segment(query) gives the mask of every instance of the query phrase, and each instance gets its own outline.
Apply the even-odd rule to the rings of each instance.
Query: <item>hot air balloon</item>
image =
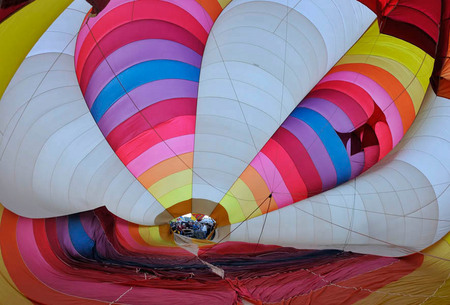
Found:
[[[425,5],[415,1],[371,1],[185,0],[113,0],[90,5],[83,0],[63,1],[34,0],[0,23],[1,54],[0,106],[0,201],[3,205],[0,226],[1,265],[0,299],[16,304],[108,303],[113,304],[229,304],[260,303],[325,304],[383,303],[444,304],[450,300],[448,238],[450,215],[449,104],[445,94],[448,24],[436,25],[449,9],[444,0]],[[211,216],[217,226],[212,240],[191,239],[172,233],[169,222],[185,214]]]

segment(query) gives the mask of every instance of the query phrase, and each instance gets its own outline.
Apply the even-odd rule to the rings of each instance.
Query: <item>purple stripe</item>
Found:
[[[403,125],[401,116],[394,102],[387,91],[379,84],[370,78],[357,72],[345,71],[339,71],[325,76],[318,84],[334,80],[347,81],[357,85],[366,91],[385,114],[388,125],[391,132],[394,146],[398,143],[403,136]]]
[[[359,152],[354,155],[350,156],[351,170],[351,175],[350,179],[352,179],[359,175],[362,171],[364,167],[365,163],[365,157],[364,152]]]
[[[336,185],[337,181],[337,176],[335,168],[327,151],[321,140],[311,127],[304,122],[294,117],[288,117],[281,127],[286,129],[299,139],[299,140],[304,146],[311,158],[321,178],[323,187],[321,189],[328,189]]]
[[[175,98],[197,98],[198,90],[198,83],[192,81],[176,79],[165,79],[144,84],[129,93],[130,94],[122,97],[108,109],[98,123],[99,128],[106,137],[113,129],[140,110],[145,108],[160,101]],[[131,96],[132,101],[131,102],[129,96]],[[135,104],[138,108],[136,110]]]
[[[193,17],[204,29],[208,34],[213,24],[213,21],[209,15],[201,5],[195,0],[163,0],[166,2],[170,3],[179,7],[185,11]],[[102,19],[105,15],[118,7],[126,4],[130,2],[134,2],[136,0],[111,0],[107,6],[95,17],[87,19],[89,26],[83,25],[80,30],[78,36],[77,41],[85,41],[90,34],[88,29],[93,29],[96,23]],[[77,44],[75,50],[75,66],[77,65],[78,57],[82,44]],[[131,20],[133,5],[128,5],[129,15]],[[125,14],[125,10],[121,13]]]
[[[118,258],[119,256],[117,252],[107,238],[106,239],[105,233],[97,217],[91,210],[90,212],[79,213],[81,223],[86,233],[90,238],[96,242],[95,247],[98,252],[101,256],[114,258]]]
[[[327,100],[319,98],[305,98],[299,105],[299,107],[304,107],[315,111],[321,114],[333,127],[337,131],[343,133],[348,133],[355,130],[353,123],[343,110],[333,103]]]
[[[160,163],[177,155],[193,152],[194,148],[194,134],[188,134],[168,139],[158,143],[152,146],[137,157],[128,164],[127,167],[132,174],[137,178],[145,172],[154,166]]]
[[[108,56],[98,67],[93,74],[90,80],[84,95],[88,107],[91,108],[93,103],[100,92],[113,78],[131,66],[147,61],[161,59],[180,61],[194,66],[200,68],[202,57],[191,49],[179,43],[167,40],[157,39],[147,39],[133,42],[120,48]]]
[[[273,192],[274,198],[279,209],[280,208],[293,203],[293,199],[287,187],[285,182],[282,177],[277,168],[273,163],[271,159],[261,152],[260,151],[250,164],[259,174],[265,182],[269,189],[269,190]]]
[[[82,257],[74,247],[72,243],[68,229],[68,218],[69,217],[66,216],[62,217],[57,217],[55,221],[56,223],[56,230],[59,242],[63,251],[68,252],[69,256],[77,257],[81,258]]]
[[[98,220],[94,213],[92,212],[85,212],[79,214],[80,218],[81,225],[82,225],[86,233],[92,240],[96,239],[94,235],[95,235],[96,229],[99,230],[99,225]]]

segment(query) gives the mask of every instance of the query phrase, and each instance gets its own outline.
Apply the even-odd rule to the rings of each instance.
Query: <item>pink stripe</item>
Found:
[[[109,12],[118,7],[127,3],[135,1],[136,0],[111,0],[107,6],[95,17],[92,17],[88,19],[88,24],[91,29],[101,18]],[[78,34],[77,41],[83,42],[85,40],[89,33],[89,28],[84,24],[83,24]],[[76,44],[75,53],[75,66],[77,66],[78,55],[82,45],[83,44]],[[131,19],[131,15],[130,13],[130,17]]]
[[[260,152],[257,155],[250,164],[260,175],[263,179],[268,187],[271,192],[272,190],[274,199],[279,209],[280,208],[286,206],[293,203],[293,199],[282,177],[275,166],[269,158]],[[273,183],[267,180],[273,180]]]
[[[337,131],[343,133],[348,133],[354,131],[355,127],[353,123],[347,114],[342,109],[332,102],[327,100],[324,98],[312,98],[308,97],[301,101],[298,107],[308,108],[317,112],[327,119],[327,120],[333,127]]]
[[[201,64],[201,56],[191,49],[179,43],[167,40],[157,39],[147,39],[133,42],[122,47],[115,51],[105,60],[98,66],[90,79],[84,95],[88,107],[91,108],[93,103],[101,91],[114,77],[130,67],[139,63],[152,60],[165,59],[184,62],[199,68]]]
[[[69,230],[68,221],[69,217],[57,217],[55,221],[56,225],[56,229],[58,241],[67,253],[75,258],[80,258],[81,256],[77,250],[75,248],[70,237]]]
[[[43,257],[38,247],[34,238],[33,227],[33,220],[21,217],[19,217],[17,225],[17,244],[24,263],[29,270],[36,278],[50,289],[69,296],[74,296],[87,301],[84,302],[89,303],[89,299],[108,302],[112,302],[120,297],[120,303],[145,304],[149,303],[148,298],[149,294],[155,296],[160,299],[162,296],[167,295],[167,290],[159,288],[134,286],[130,291],[130,286],[121,284],[116,284],[108,282],[108,276],[101,272],[89,271],[97,273],[102,279],[86,279],[82,272],[78,272],[79,276],[72,273],[57,269],[47,263],[47,259],[57,259],[53,256],[49,257]],[[206,302],[208,297],[203,298],[196,296],[194,292],[189,296],[189,292],[171,290],[171,297],[182,300],[188,292],[188,296],[197,298],[198,303],[202,304]],[[179,248],[173,248],[177,256],[182,250],[186,255],[193,256],[190,253]],[[71,300],[74,302],[82,302],[82,300]],[[134,280],[129,275],[128,280]],[[67,269],[71,269],[68,265]]]
[[[173,242],[174,247],[168,246],[160,246],[153,244],[146,244],[149,246],[145,246],[137,242],[130,233],[130,223],[125,220],[117,218],[115,227],[117,234],[128,244],[121,243],[120,245],[125,247],[128,251],[137,252],[152,254],[161,254],[181,256],[192,256],[192,254],[184,249],[179,247]],[[148,228],[145,226],[139,226],[143,228]]]
[[[318,83],[334,80],[344,80],[356,84],[365,90],[372,98],[384,113],[392,135],[393,141],[393,145],[395,145],[400,141],[404,134],[401,116],[394,102],[388,93],[384,89],[383,87],[368,77],[358,73],[349,71],[340,71],[326,76]]]
[[[181,8],[187,12],[197,20],[202,26],[206,31],[208,34],[213,24],[213,21],[209,15],[205,10],[199,3],[194,0],[163,0],[163,1],[174,4],[175,5]]]
[[[198,88],[198,83],[192,81],[176,79],[165,79],[147,83],[129,92],[129,95],[124,95],[108,109],[98,123],[99,128],[106,137],[113,129],[140,110],[161,101],[176,98],[197,98]],[[130,100],[129,96],[131,97],[132,101]]]
[[[170,256],[184,256],[193,257],[192,253],[191,253],[184,249],[179,247],[174,243],[172,247],[167,245],[165,246],[161,246],[149,244],[145,246],[137,242],[130,233],[130,223],[122,219],[117,218],[115,228],[117,233],[127,244],[121,242],[121,246],[123,246],[130,251],[143,253],[157,255],[159,254],[164,255],[170,260]],[[146,228],[144,225],[142,228]]]
[[[17,237],[17,244],[23,260],[28,268],[36,277],[40,281],[52,289],[67,294],[81,297],[82,298],[90,298],[98,300],[111,300],[113,296],[118,295],[118,286],[104,282],[100,284],[93,281],[87,282],[81,277],[74,276],[68,273],[65,273],[53,268],[41,254],[34,238],[33,227],[33,220],[27,218],[19,217],[17,225]]]
[[[129,163],[127,167],[134,176],[138,177],[146,171],[157,164],[163,161],[178,155],[194,151],[194,137],[193,133],[188,135],[181,136],[174,138],[168,139],[153,146],[144,152],[139,156]]]
[[[128,223],[122,220],[118,219],[118,220],[115,227],[120,236],[126,241],[128,245],[123,245],[125,244],[121,243],[121,246],[126,246],[126,249],[133,251],[142,251],[146,253],[151,249],[150,245],[148,246],[144,246],[140,244],[130,235]],[[130,247],[127,246],[129,245]]]
[[[87,24],[88,22],[89,27],[83,23],[78,35],[77,42],[84,42],[89,33],[89,28],[95,33],[94,27],[101,18],[113,10],[124,5],[128,5],[128,7],[124,8],[122,14],[125,14],[129,9],[129,18],[120,20],[122,21],[114,25],[114,28],[118,27],[121,23],[131,21],[132,19],[132,10],[133,6],[128,3],[135,1],[133,0],[114,0],[116,1],[111,1],[99,15],[93,18],[89,18]],[[192,16],[208,34],[213,24],[213,22],[211,18],[201,5],[194,0],[165,0],[165,2],[178,6]],[[77,67],[78,61],[79,53],[84,43],[77,43],[75,49],[75,67]],[[99,41],[107,33],[102,33],[99,37],[97,33],[95,38]],[[147,18],[138,18],[141,20]]]
[[[285,121],[282,126],[284,128],[294,135],[302,144],[311,158],[322,182],[322,190],[328,189],[334,187],[337,182],[337,175],[335,167],[326,148],[316,132],[307,124],[305,122],[294,117],[289,116]]]

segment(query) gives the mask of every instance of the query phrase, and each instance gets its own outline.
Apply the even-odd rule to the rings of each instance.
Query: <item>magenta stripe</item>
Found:
[[[57,236],[60,244],[61,244],[65,251],[67,251],[71,256],[76,257],[82,257],[74,247],[69,234],[68,227],[68,217],[58,217],[55,219]]]
[[[352,122],[345,112],[335,104],[327,100],[318,98],[306,98],[298,105],[301,107],[308,108],[317,112],[321,114],[333,127],[337,131],[343,133],[347,133],[353,131],[355,128]]]
[[[280,208],[293,203],[293,199],[281,175],[276,167],[270,159],[264,153],[260,152],[257,155],[250,164],[259,174],[263,179],[271,192],[273,192],[274,199],[277,204],[278,208]]]
[[[84,41],[89,34],[89,29],[90,26],[91,30],[97,22],[105,15],[109,12],[118,7],[127,3],[135,1],[136,0],[111,0],[107,6],[95,17],[90,18],[89,17],[88,22],[89,28],[87,26],[82,26],[78,34],[77,41]],[[74,58],[75,56],[75,66],[77,65],[78,55],[82,46],[82,44],[76,44],[76,45]],[[130,19],[131,17],[131,10],[132,6],[130,6]]]
[[[187,12],[197,20],[205,30],[208,34],[213,24],[213,21],[209,15],[201,5],[195,0],[161,0],[175,5],[181,8]]]
[[[294,117],[288,117],[282,126],[284,128],[293,134],[304,146],[311,158],[321,178],[322,184],[322,189],[328,189],[336,185],[337,181],[337,176],[335,168],[331,159],[325,147],[316,132],[306,123]]]
[[[112,300],[113,296],[120,295],[122,290],[127,290],[123,286],[112,283],[104,282],[87,281],[83,276],[74,275],[64,272],[67,270],[59,270],[54,268],[45,260],[52,257],[43,257],[36,243],[33,232],[33,220],[27,218],[19,217],[17,224],[17,235],[21,237],[17,239],[17,245],[22,257],[23,262],[32,274],[45,285],[52,289],[61,293],[80,297],[84,299],[105,300]],[[149,292],[143,291],[141,297],[144,298],[144,294]]]
[[[127,167],[134,176],[138,177],[146,171],[157,164],[172,157],[186,153],[193,152],[194,148],[194,134],[190,134],[169,139],[159,143],[151,147],[129,163]]]
[[[388,93],[384,90],[385,89],[373,80],[366,76],[355,72],[347,71],[341,71],[330,74],[324,77],[319,83],[321,83],[332,80],[344,80],[356,84],[365,90],[372,98],[384,113],[392,135],[393,141],[393,145],[395,145],[400,141],[404,134],[401,116],[394,102]]]
[[[173,41],[157,39],[147,39],[133,42],[120,48],[110,55],[107,60],[102,62],[97,68],[90,79],[84,96],[88,107],[91,108],[93,103],[103,88],[117,75],[128,68],[139,63],[152,60],[165,59],[184,62],[199,68],[201,64],[201,56],[188,47]]]
[[[95,215],[94,213],[80,213],[80,221],[86,233],[91,239],[95,240],[95,235],[94,237],[95,231],[94,227],[93,229],[93,224],[96,224],[98,220]]]
[[[194,0],[165,0],[165,2],[178,6],[192,16],[201,26],[208,34],[213,24],[213,21],[209,15],[205,10],[199,3]],[[124,5],[127,5],[127,7],[122,8],[122,14],[129,14],[130,18],[128,19],[131,21],[133,5],[128,3],[136,1],[134,0],[113,0],[107,5],[104,10],[100,12],[98,16],[88,19],[88,26],[83,25],[80,30],[78,36],[77,41],[84,41],[89,34],[89,27],[94,32],[96,31],[93,29],[96,23],[104,16],[108,13],[117,8]],[[79,53],[83,44],[76,44],[75,53],[75,66],[77,66]],[[99,40],[102,37],[95,37]]]
[[[108,109],[98,123],[98,125],[105,137],[116,127],[137,112],[155,103],[165,100],[175,98],[197,98],[198,88],[198,83],[192,81],[176,79],[165,79],[144,84],[129,93],[130,94],[122,97]],[[130,100],[129,96],[131,96],[132,102]],[[138,108],[136,110],[135,103]]]

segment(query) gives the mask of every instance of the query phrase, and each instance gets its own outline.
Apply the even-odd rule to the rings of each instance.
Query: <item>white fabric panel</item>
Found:
[[[52,24],[42,36],[29,53],[27,57],[33,56],[37,54],[48,53],[52,52],[69,54],[70,55],[74,55],[74,49],[76,41],[75,37],[87,12],[92,7],[85,1],[76,0],[65,10],[61,14]]]
[[[156,200],[135,178],[126,168],[114,153],[95,123],[87,107],[79,88],[74,69],[73,46],[54,45],[49,39],[58,39],[59,32],[65,38],[69,32],[73,41],[83,19],[85,13],[78,11],[82,6],[87,11],[90,7],[85,5],[83,0],[79,0],[63,13],[60,18],[66,17],[70,22],[66,24],[57,20],[42,37],[17,71],[0,102],[0,202],[7,208],[20,215],[35,218],[60,216],[92,209],[105,205],[111,212],[124,219],[142,224],[153,225],[157,216],[166,213],[164,209]]]
[[[290,10],[294,10],[299,12],[312,22],[319,31],[329,52],[328,61],[327,63],[329,67],[333,66],[336,61],[340,59],[341,55],[346,52],[348,46],[354,43],[353,37],[362,35],[359,33],[360,29],[357,23],[347,22],[350,20],[355,20],[355,15],[359,15],[363,16],[368,14],[372,16],[372,22],[374,19],[374,15],[367,8],[358,1],[338,0],[328,1],[330,0],[313,0],[309,1],[301,0],[259,0],[259,2],[272,2],[287,6]],[[229,9],[247,2],[249,0],[234,0],[225,9]]]
[[[77,10],[84,13],[85,15],[91,8],[91,7],[87,2],[87,1],[74,0],[68,7],[68,9],[75,10]]]
[[[193,197],[218,202],[280,125],[308,92],[361,35],[375,18],[371,11],[356,1],[350,0],[314,0],[290,1],[273,1],[235,0],[226,7],[215,23],[208,39],[202,62],[197,109],[196,132],[194,156]]]
[[[256,243],[260,239],[260,243],[316,249],[335,249],[389,256],[400,256],[421,250],[434,243],[448,233],[450,228],[450,101],[441,97],[436,98],[432,90],[428,90],[425,100],[414,123],[398,146],[384,159],[361,176],[326,192],[267,214],[266,227],[261,234],[261,224],[266,216],[262,215],[249,220],[244,225],[232,224],[230,240],[252,242]]]

